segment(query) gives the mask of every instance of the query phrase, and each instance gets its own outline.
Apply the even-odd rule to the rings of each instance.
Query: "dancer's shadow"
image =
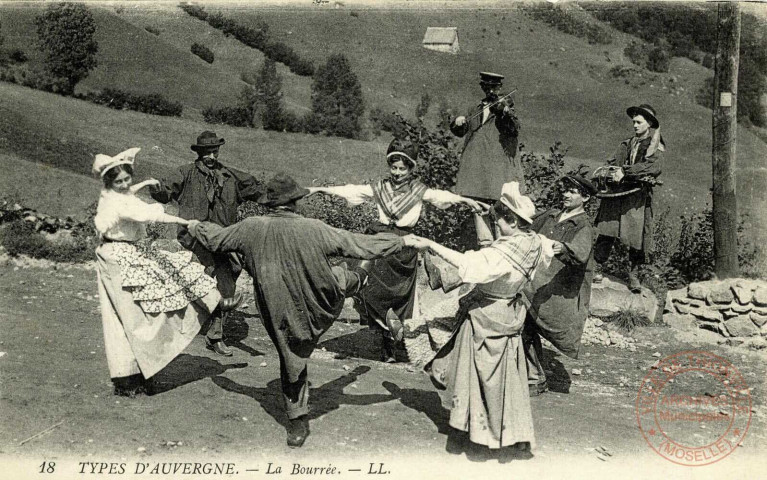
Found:
[[[543,351],[543,358],[542,362],[545,366],[546,370],[550,370],[551,374],[547,374],[547,381],[552,392],[569,394],[572,381],[563,363],[557,358],[560,354],[550,349],[544,348]]]
[[[255,315],[240,311],[231,311],[226,320],[224,330],[224,335],[227,345],[237,348],[253,356],[262,356],[265,354],[243,343],[243,340],[247,339],[249,334],[250,328],[246,319],[253,318],[259,319],[258,315]]]
[[[350,395],[344,393],[343,389],[357,380],[359,376],[369,371],[371,367],[365,366],[359,366],[349,373],[324,384],[319,387],[311,389],[312,407],[307,417],[308,420],[316,419],[330,412],[338,409],[342,404],[351,405],[370,405],[392,400],[391,395],[379,394]],[[282,402],[281,383],[279,379],[272,380],[264,387],[250,387],[239,384],[226,377],[217,376],[212,379],[214,383],[225,390],[251,397],[259,403],[264,410],[280,424],[285,427],[288,423]]]
[[[380,334],[369,328],[362,328],[355,332],[322,341],[317,348],[324,348],[328,351],[336,353],[338,358],[342,358],[351,357],[360,359],[378,361],[381,356],[381,341]]]
[[[466,454],[467,458],[472,461],[481,462],[492,460],[496,460],[503,463],[516,459],[525,459],[533,457],[529,452],[522,452],[513,447],[508,447],[492,450],[484,446],[475,444],[470,441],[467,433],[452,428],[449,424],[449,411],[443,408],[439,394],[434,391],[427,391],[419,389],[403,389],[391,382],[385,380],[381,385],[405,406],[424,414],[437,426],[438,432],[447,436],[445,449],[448,453],[456,455]]]
[[[248,363],[223,364],[210,358],[186,354],[181,354],[162,370],[152,377],[152,386],[150,394],[154,395],[166,392],[187,384],[209,377],[215,377],[224,373],[230,369],[237,369],[246,367]]]
[[[438,433],[447,434],[452,430],[448,423],[449,415],[447,410],[443,408],[439,394],[435,391],[429,391],[409,388],[403,389],[397,385],[389,381],[385,381],[381,384],[392,396],[400,401],[403,405],[416,411],[425,414],[435,425],[438,429]]]

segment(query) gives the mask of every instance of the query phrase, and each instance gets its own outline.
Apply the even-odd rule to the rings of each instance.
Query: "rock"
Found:
[[[762,350],[767,348],[767,340],[763,337],[751,337],[744,342],[744,347],[756,350]]]
[[[731,306],[731,310],[736,313],[741,314],[750,312],[753,308],[750,304],[748,305],[742,305],[736,302],[734,302]]]
[[[710,308],[723,312],[723,311],[730,310],[732,305],[737,305],[736,301],[731,303],[724,304],[720,303],[711,303]]]
[[[658,358],[662,356],[663,355],[659,352],[654,352],[652,355],[652,357]]]
[[[724,324],[731,336],[736,337],[744,337],[757,335],[759,334],[759,330],[750,319],[747,315],[740,315],[742,316],[725,321]]]
[[[753,301],[754,305],[762,307],[767,306],[767,287],[763,286],[756,287],[753,297]]]
[[[689,302],[689,305],[694,308],[701,308],[707,305],[706,304],[704,301],[691,299]]]
[[[743,345],[744,341],[743,339],[735,338],[731,338],[727,339],[726,344],[730,346],[738,346]]]
[[[652,321],[656,318],[658,307],[657,297],[646,287],[642,287],[641,293],[637,294],[631,293],[629,289],[622,283],[615,280],[614,277],[605,277],[602,282],[593,284],[592,287],[590,303],[590,314],[599,317],[607,317],[622,310],[629,309],[634,309]]]
[[[691,298],[701,300],[705,300],[708,296],[710,292],[710,285],[706,282],[691,283],[688,288],[688,296]]]
[[[677,330],[689,331],[696,329],[696,324],[693,316],[687,315],[667,314],[663,316],[663,323]]]
[[[731,336],[724,326],[720,323],[713,323],[703,321],[697,322],[698,328],[706,330],[716,333],[725,337]]]
[[[734,300],[734,296],[733,292],[728,283],[723,282],[711,288],[710,293],[707,298],[710,303],[717,304],[730,304]]]
[[[582,373],[581,369],[574,368],[573,370],[572,368],[572,374],[575,375],[581,375]]]
[[[708,308],[700,308],[702,309],[697,309],[691,312],[695,317],[707,321],[720,322],[724,319],[721,313],[715,310]]]
[[[763,327],[766,323],[767,325],[767,315],[763,315],[758,313],[754,311],[753,310],[750,314],[750,318],[753,323],[758,327]]]
[[[680,289],[674,290],[668,290],[666,295],[666,299],[664,307],[664,312],[671,312],[674,304],[682,304],[686,305],[689,304],[689,300],[687,298],[687,288],[685,287]]]
[[[689,306],[690,305],[680,304],[676,304],[676,309],[678,313],[683,315],[692,314],[693,311],[697,309],[694,308]]]
[[[731,288],[736,299],[739,304],[744,305],[751,303],[753,296],[753,290],[742,281],[737,281]]]

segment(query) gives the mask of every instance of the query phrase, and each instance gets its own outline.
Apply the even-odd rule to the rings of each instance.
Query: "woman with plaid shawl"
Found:
[[[475,288],[460,299],[456,319],[456,325],[450,338],[425,368],[437,388],[442,391],[443,405],[450,410],[450,425],[459,431],[468,432],[470,441],[494,449],[512,446],[519,451],[529,451],[535,441],[528,389],[526,360],[520,337],[527,311],[520,292],[531,282],[537,270],[546,269],[554,254],[552,241],[527,230],[535,211],[532,200],[520,194],[518,182],[504,184],[501,199],[492,207],[499,236],[491,245],[480,250],[459,253],[425,238],[406,239],[406,243],[420,249],[429,249],[456,267],[462,282],[476,284]],[[452,434],[449,441],[455,441],[458,437]]]
[[[414,174],[418,152],[418,146],[409,141],[395,138],[388,147],[386,158],[391,175],[372,184],[309,188],[311,193],[321,192],[341,196],[353,207],[371,199],[376,203],[379,219],[367,228],[366,233],[392,232],[401,236],[411,233],[421,214],[423,203],[428,202],[442,209],[462,203],[481,213],[483,205],[471,199],[454,194],[448,191],[428,188]],[[396,254],[376,261],[370,270],[368,285],[356,298],[355,305],[361,316],[373,328],[380,330],[382,335],[382,360],[391,363],[396,361],[394,354],[394,339],[386,323],[387,313],[391,312],[400,320],[412,319],[415,302],[416,287],[417,250],[407,248]]]

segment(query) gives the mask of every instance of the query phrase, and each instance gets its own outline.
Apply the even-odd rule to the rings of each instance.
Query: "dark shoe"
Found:
[[[401,342],[404,337],[404,327],[402,322],[391,307],[387,312],[386,317],[386,324],[389,331],[393,339],[397,342]]]
[[[382,361],[385,363],[395,363],[397,362],[394,351],[394,340],[390,338],[384,333],[382,337]]]
[[[287,445],[292,448],[297,448],[302,447],[306,439],[310,433],[306,416],[302,416],[295,419],[289,419],[287,429]]]
[[[221,312],[227,312],[235,309],[243,302],[243,297],[242,293],[237,292],[233,297],[229,298],[222,298],[219,302],[218,306]]]
[[[632,272],[633,273],[629,273],[629,288],[632,293],[640,293],[641,291],[641,283],[636,275]]]
[[[205,336],[206,348],[222,356],[231,357],[233,354],[232,350],[224,344],[223,340],[216,340],[214,341],[206,337]]]
[[[548,386],[547,382],[542,383],[529,385],[529,396],[532,397],[538,396],[547,391],[548,390]]]

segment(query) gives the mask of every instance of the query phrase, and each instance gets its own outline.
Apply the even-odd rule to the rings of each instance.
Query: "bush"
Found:
[[[378,136],[383,131],[392,133],[398,125],[399,121],[395,113],[385,112],[379,105],[369,111],[368,116],[370,127],[374,135]]]
[[[33,258],[44,259],[60,262],[82,263],[94,259],[95,241],[93,237],[74,237],[70,240],[50,240],[44,235],[36,231],[31,223],[21,220],[17,220],[3,225],[0,229],[0,242],[10,256],[26,255]]]
[[[28,57],[24,51],[18,48],[9,51],[8,56],[10,60],[16,63],[24,63],[28,61]]]
[[[236,106],[217,108],[211,106],[202,111],[203,118],[206,123],[228,125],[238,127],[245,127],[252,126],[252,117],[250,112],[246,107]]]
[[[632,41],[624,49],[624,55],[634,64],[642,67],[646,65],[648,54],[649,54],[648,47],[643,43]]]
[[[629,334],[637,327],[649,326],[652,321],[636,309],[632,307],[628,308],[624,308],[606,318],[605,317],[605,322],[615,325],[619,330]]]
[[[99,92],[86,95],[81,97],[94,103],[104,105],[114,109],[127,109],[149,114],[164,116],[180,116],[183,110],[183,104],[169,100],[160,94],[134,94],[117,89],[111,88],[107,88]]]
[[[51,4],[35,20],[39,42],[39,47],[45,57],[44,63],[48,72],[52,78],[57,79],[61,94],[72,95],[76,84],[88,76],[89,72],[97,66],[96,55],[98,51],[98,45],[95,39],[96,23],[89,9],[81,3],[63,3]]]
[[[203,45],[198,43],[193,43],[191,46],[191,53],[197,56],[206,62],[210,64],[214,63],[214,53],[209,49]]]
[[[668,72],[670,61],[670,54],[662,46],[656,46],[649,51],[646,67],[648,70],[661,73]]]

